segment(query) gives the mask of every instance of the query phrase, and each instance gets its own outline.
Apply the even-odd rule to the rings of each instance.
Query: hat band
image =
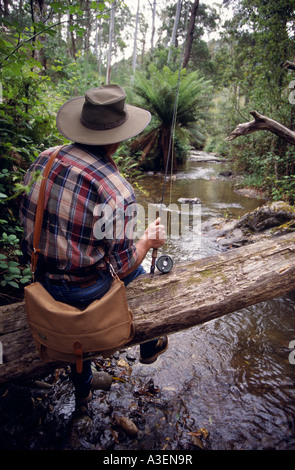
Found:
[[[103,124],[92,124],[86,121],[80,115],[80,120],[82,125],[87,128],[94,130],[108,130],[113,129],[120,126],[128,119],[128,116],[127,111],[125,115],[119,120],[115,122],[111,123]]]

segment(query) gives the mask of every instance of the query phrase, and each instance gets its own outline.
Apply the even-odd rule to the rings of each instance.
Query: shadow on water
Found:
[[[289,362],[289,343],[295,339],[294,299],[291,295],[253,306],[170,336],[169,350],[153,365],[141,365],[138,360],[138,347],[125,350],[106,361],[98,361],[97,368],[108,372],[114,377],[110,391],[96,391],[87,416],[73,419],[74,400],[72,387],[67,375],[60,377],[52,395],[53,404],[34,419],[36,408],[31,413],[25,441],[22,427],[15,421],[7,422],[5,438],[2,433],[2,448],[37,448],[137,450],[176,449],[295,449],[295,365]],[[191,159],[172,183],[172,195],[165,194],[165,204],[178,203],[179,198],[201,198],[201,220],[226,215],[238,217],[262,204],[263,201],[240,196],[234,192],[234,181],[219,175],[222,165],[218,162],[201,162]],[[173,257],[175,264],[214,254],[219,249],[204,237],[201,244],[195,245],[193,240],[182,237],[168,240],[165,251]],[[159,203],[162,194],[163,176],[147,176],[141,180],[140,185],[149,195],[138,194],[138,202],[144,205],[150,202]],[[137,426],[139,431],[136,437],[131,437],[116,425],[114,418],[115,414],[130,418]],[[34,399],[37,407],[44,403],[44,395],[37,395]],[[18,441],[12,427],[19,428],[22,440]],[[145,266],[149,271],[150,259],[146,259]]]

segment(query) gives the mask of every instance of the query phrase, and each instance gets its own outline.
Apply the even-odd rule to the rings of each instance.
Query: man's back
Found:
[[[63,148],[57,158],[49,175],[46,192],[44,216],[40,244],[42,265],[46,266],[51,278],[58,278],[62,276],[71,280],[83,273],[83,277],[87,276],[87,270],[94,265],[102,269],[105,265],[103,258],[107,250],[117,271],[124,270],[124,264],[130,265],[136,256],[133,240],[122,238],[105,241],[96,237],[93,228],[100,217],[102,208],[106,205],[111,208],[114,214],[119,209],[125,213],[127,206],[136,202],[135,196],[132,188],[129,184],[120,174],[117,168],[106,158],[102,149],[94,146],[92,151],[78,144],[72,144]],[[24,229],[28,255],[31,255],[35,216],[41,181],[39,179],[32,187],[30,193],[24,197],[20,211],[20,215]],[[25,178],[25,185],[31,181],[33,172],[43,170],[50,156],[54,149],[48,149],[41,154],[31,166]],[[63,274],[59,274],[58,270],[63,270]],[[100,213],[95,209],[100,206]]]

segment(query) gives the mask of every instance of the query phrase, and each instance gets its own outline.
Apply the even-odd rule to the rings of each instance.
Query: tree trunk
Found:
[[[89,0],[86,0],[85,3],[85,8],[84,12],[86,23],[86,32],[84,36],[84,41],[85,41],[84,45],[85,49],[85,54],[86,52],[87,57],[89,57],[90,47],[91,28],[92,21],[91,17],[91,13],[90,4]]]
[[[134,42],[133,49],[132,68],[132,74],[133,72],[132,80],[133,80],[135,72],[136,67],[137,51],[137,40],[138,30],[139,14],[140,4],[140,0],[138,0],[137,6],[136,19],[135,23]]]
[[[5,0],[3,1],[3,5],[2,7],[2,2],[0,2],[0,10],[1,14],[2,14],[7,17],[8,15],[9,17],[9,0]]]
[[[261,130],[266,130],[271,132],[280,137],[289,143],[295,146],[295,132],[287,128],[273,119],[266,117],[262,115],[256,111],[249,112],[254,118],[254,120],[249,122],[238,125],[225,140],[230,141],[240,136],[245,135]]]
[[[76,41],[74,32],[71,28],[73,27],[74,23],[74,19],[72,14],[70,12],[69,15],[69,33],[71,45],[70,51],[71,53],[71,55],[75,60],[77,53]]]
[[[152,54],[154,51],[154,42],[155,30],[156,12],[156,0],[153,0],[152,13],[152,26],[151,43],[151,48]]]
[[[177,6],[175,19],[174,22],[173,30],[172,34],[171,43],[168,53],[168,57],[167,62],[169,63],[171,58],[171,54],[172,48],[176,46],[176,38],[178,25],[180,16],[181,8],[181,0],[178,0]]]
[[[106,80],[106,84],[110,84],[111,82],[111,66],[112,52],[113,42],[114,30],[115,16],[116,0],[114,0],[111,7],[110,27],[109,30],[109,45],[108,50],[107,67]]]
[[[170,273],[139,276],[127,289],[128,304],[134,315],[135,336],[129,346],[146,341],[164,334],[169,334],[192,327],[260,302],[283,295],[295,289],[295,235],[294,233],[256,243],[182,265],[175,266]],[[48,372],[63,364],[45,364],[40,361],[34,347],[32,337],[26,322],[24,302],[1,307],[0,312],[0,343],[3,354],[3,364],[0,364],[0,383]]]
[[[193,40],[195,24],[196,17],[199,5],[199,0],[195,0],[193,5],[191,14],[190,19],[187,37],[186,44],[186,48],[185,50],[183,63],[182,67],[185,68],[187,67],[190,57]]]
[[[96,16],[96,26],[95,45],[95,54],[97,58],[98,62],[98,71],[99,79],[101,82],[102,56],[102,27],[101,18],[98,19]]]

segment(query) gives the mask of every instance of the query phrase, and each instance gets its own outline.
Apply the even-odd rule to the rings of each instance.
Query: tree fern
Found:
[[[150,111],[152,115],[152,121],[148,131],[148,139],[146,139],[147,133],[140,136],[137,140],[137,145],[142,148],[142,156],[141,161],[149,155],[157,153],[160,159],[158,167],[164,169],[166,165],[166,161],[168,153],[174,109],[176,104],[175,138],[180,140],[183,146],[193,142],[200,144],[204,136],[204,132],[202,131],[203,121],[206,116],[210,94],[212,88],[210,82],[205,80],[199,76],[198,72],[187,73],[185,69],[181,70],[180,75],[178,71],[174,72],[166,66],[159,72],[154,66],[150,66],[148,77],[142,73],[136,73],[133,91],[135,94],[134,104],[141,106]],[[175,149],[172,149],[173,159],[173,168],[176,172],[177,167],[176,164]],[[180,130],[185,130],[185,132],[176,132],[178,128]],[[179,90],[177,97],[178,84]]]

